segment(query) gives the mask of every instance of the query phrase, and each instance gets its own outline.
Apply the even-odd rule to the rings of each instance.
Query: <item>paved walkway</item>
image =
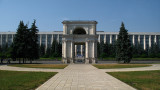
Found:
[[[101,71],[106,72],[115,72],[128,71],[145,71],[156,70],[160,70],[160,64],[152,64],[152,66],[146,67],[130,68],[126,68],[112,69],[100,69]]]
[[[124,83],[109,75],[104,72],[103,72],[89,64],[72,64],[67,67],[66,67],[64,71],[59,73],[53,77],[45,83],[38,88],[36,89],[39,90],[117,90],[133,90],[135,89],[131,87]]]
[[[4,65],[2,65],[0,66],[0,70],[6,70],[23,71],[34,71],[51,72],[60,72],[54,76],[46,82],[36,89],[39,90],[135,90],[132,87],[124,83],[117,79],[106,73],[104,72],[123,71],[136,71],[153,70],[160,70],[160,64],[153,64],[153,66],[148,67],[132,68],[114,69],[98,69],[89,64],[71,64],[64,69],[46,69],[30,68],[12,67]]]

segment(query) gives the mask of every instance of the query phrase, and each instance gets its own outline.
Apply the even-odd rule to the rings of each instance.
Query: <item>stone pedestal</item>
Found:
[[[73,64],[73,58],[70,59],[70,64]]]
[[[89,64],[89,58],[86,58],[85,60],[85,64]]]

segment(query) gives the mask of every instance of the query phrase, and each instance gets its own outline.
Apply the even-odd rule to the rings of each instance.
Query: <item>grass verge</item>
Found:
[[[41,58],[38,60],[54,60],[61,61],[62,59],[62,57],[55,57],[57,58],[53,57],[51,58]]]
[[[10,65],[8,66],[21,67],[34,68],[45,68],[48,69],[46,68],[53,69],[63,69],[68,65],[66,64],[12,64],[14,65]]]
[[[160,71],[158,70],[156,71],[142,71],[126,72],[109,72],[107,73],[122,81],[130,85],[131,86],[132,86],[140,90],[159,90],[160,88]]]
[[[139,67],[143,67],[152,66],[148,64],[94,64],[92,65],[100,69],[109,69],[122,68],[132,68]]]
[[[16,71],[6,71],[0,70],[0,90],[32,90],[36,88],[40,85],[44,83],[47,80],[56,74],[56,72],[32,72]]]
[[[147,61],[148,59],[148,61],[152,60],[151,61],[153,60],[156,61],[160,61],[160,58],[132,58],[133,62],[134,60],[141,61],[141,60],[144,61],[142,60]],[[108,57],[101,59],[102,58],[98,58],[99,60],[108,61],[106,60],[111,60],[115,61],[116,59],[117,58]]]

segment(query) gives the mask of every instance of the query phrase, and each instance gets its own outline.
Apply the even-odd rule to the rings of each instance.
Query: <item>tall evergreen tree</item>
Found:
[[[39,58],[39,51],[38,51],[39,49],[37,41],[38,43],[38,34],[37,36],[38,30],[35,24],[36,23],[35,19],[30,29],[28,29],[28,25],[24,25],[23,21],[20,21],[20,23],[18,27],[17,32],[14,38],[13,44],[12,46],[13,48],[11,52],[12,55],[11,55],[13,59],[18,58],[19,60],[19,64],[21,60],[22,58],[23,60],[23,64],[25,60],[28,59],[32,60],[35,59]]]
[[[26,45],[25,40],[26,40],[26,36],[24,35],[26,35],[26,31],[28,27],[27,28],[27,24],[26,27],[23,22],[24,21],[20,21],[20,23],[17,30],[13,43],[13,52],[17,52],[13,54],[16,54],[11,56],[16,56],[14,57],[19,58],[19,64],[20,62],[20,58],[24,58],[24,57],[26,53],[24,49],[25,49]]]
[[[131,41],[130,43],[128,32],[125,28],[123,22],[122,22],[118,37],[116,45],[116,59],[119,61],[124,61],[124,63],[130,63],[130,62],[132,58],[132,52]]]
[[[36,59],[40,58],[39,57],[39,46],[37,42],[38,42],[38,34],[37,34],[39,30],[37,28],[36,24],[36,20],[34,20],[34,23],[33,21],[32,25],[30,29],[30,35],[29,33],[30,38],[29,36],[30,40],[29,39],[30,43],[30,49],[28,50],[32,50],[30,52],[30,58],[31,60]]]

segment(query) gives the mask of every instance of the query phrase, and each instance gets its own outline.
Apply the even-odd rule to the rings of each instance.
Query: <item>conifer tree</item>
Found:
[[[26,36],[24,35],[26,35],[26,31],[28,27],[27,28],[27,24],[26,27],[23,22],[24,21],[20,21],[16,34],[13,42],[13,52],[15,52],[14,55],[11,56],[14,56],[19,59],[19,64],[20,62],[20,58],[24,58],[24,57],[26,53],[24,49],[26,48],[26,43],[24,41],[26,40]]]
[[[30,38],[29,36],[30,40],[29,39],[30,43],[30,50],[29,48],[30,52],[30,56],[32,56],[30,58],[31,60],[36,59],[40,58],[39,57],[39,46],[37,42],[38,42],[38,34],[37,34],[39,30],[37,28],[36,24],[36,20],[34,20],[34,23],[33,21],[32,25],[30,29],[30,35],[29,33]]]
[[[124,63],[130,63],[130,62],[132,58],[132,50],[131,43],[129,39],[128,31],[126,30],[124,25],[123,22],[122,22],[118,37],[116,45],[116,59],[119,61],[124,61]]]

